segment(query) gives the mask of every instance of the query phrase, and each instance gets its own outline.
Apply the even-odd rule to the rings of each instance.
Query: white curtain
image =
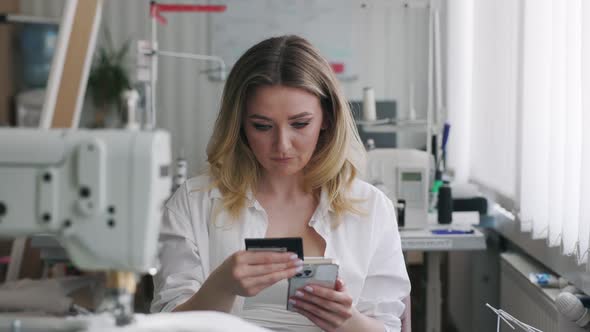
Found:
[[[590,92],[590,58],[590,1],[582,1],[582,31],[585,31],[582,35],[582,60],[583,58],[581,71],[582,75],[582,134],[581,179],[580,186],[581,190],[580,195],[580,218],[578,238],[581,260],[582,263],[588,259],[587,255],[589,247],[590,233]]]
[[[470,129],[468,133],[470,156],[468,173],[470,178],[512,198],[520,209],[521,230],[531,232],[534,239],[546,239],[548,245],[562,248],[565,255],[575,255],[580,265],[588,262],[590,239],[590,0],[480,0],[473,4],[473,55],[472,92]],[[449,119],[458,110],[449,107]]]
[[[550,127],[551,105],[551,67],[544,65],[551,62],[551,28],[544,20],[551,15],[551,4],[548,0],[534,5],[524,3],[522,16],[523,22],[522,73],[522,123],[526,124],[521,131],[522,148],[521,153],[521,184],[519,193],[521,210],[521,227],[523,231],[531,231],[534,239],[547,237],[549,221],[549,209],[538,209],[539,206],[549,206],[549,200],[548,190],[549,159],[550,133],[545,129]],[[539,38],[542,34],[546,38]],[[542,190],[535,189],[542,186]]]
[[[454,179],[458,182],[467,182],[469,178],[470,144],[472,97],[473,59],[473,14],[473,0],[454,0],[447,2],[447,26],[446,33],[447,41],[446,66],[447,70],[446,81],[446,100],[448,112],[447,121],[452,124],[448,146],[448,153],[447,167],[454,170]]]
[[[549,246],[561,246],[565,255],[576,255],[580,264],[587,261],[588,240],[590,235],[588,205],[590,205],[588,190],[590,165],[589,125],[590,109],[587,95],[590,90],[588,70],[589,53],[588,40],[590,36],[588,6],[583,0],[525,0],[523,8],[521,68],[522,74],[522,121],[520,130],[521,148],[520,188],[519,197],[523,230],[532,230],[533,238],[547,238]],[[581,63],[585,58],[586,64]]]
[[[508,198],[517,199],[517,194],[517,143],[517,124],[518,40],[518,1],[508,0],[473,0],[473,31],[472,92],[470,109],[471,115],[471,124],[468,128],[469,150],[469,178],[494,190]],[[451,139],[453,139],[455,125],[451,123]],[[449,108],[449,115],[458,110]]]

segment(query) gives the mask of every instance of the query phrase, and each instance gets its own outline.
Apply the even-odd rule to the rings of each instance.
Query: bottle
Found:
[[[367,138],[366,146],[366,150],[369,151],[375,149],[375,143],[374,139],[370,138],[368,140]]]
[[[547,273],[529,273],[529,280],[533,283],[543,288],[562,288],[567,286],[567,280],[563,278]]]
[[[453,204],[451,188],[448,183],[444,183],[439,189],[438,196],[438,202],[437,206],[438,212],[438,224],[450,224],[452,221]]]
[[[397,212],[397,217],[398,227],[404,227],[405,225],[405,213],[406,201],[403,199],[398,199],[397,202],[396,206]]]

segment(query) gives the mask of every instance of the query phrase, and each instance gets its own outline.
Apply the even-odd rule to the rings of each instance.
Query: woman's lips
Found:
[[[294,158],[292,157],[283,157],[281,158],[272,158],[270,159],[276,162],[283,163],[284,163],[288,162]]]

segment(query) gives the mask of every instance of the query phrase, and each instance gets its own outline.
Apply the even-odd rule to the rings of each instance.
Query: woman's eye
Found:
[[[310,122],[296,122],[291,125],[295,128],[302,128],[306,127],[309,123]]]
[[[254,123],[253,126],[256,130],[261,131],[267,131],[271,129],[272,127],[269,125],[262,124],[256,123]]]

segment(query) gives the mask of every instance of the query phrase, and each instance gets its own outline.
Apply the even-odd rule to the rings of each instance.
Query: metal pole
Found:
[[[156,114],[157,100],[156,96],[157,92],[157,72],[158,68],[157,55],[158,50],[157,39],[157,24],[155,16],[151,16],[151,46],[153,53],[151,56],[151,62],[150,85],[149,91],[150,97],[150,106],[148,109],[148,117],[147,122],[146,129],[154,129],[156,126]],[[152,4],[156,4],[153,1]]]

